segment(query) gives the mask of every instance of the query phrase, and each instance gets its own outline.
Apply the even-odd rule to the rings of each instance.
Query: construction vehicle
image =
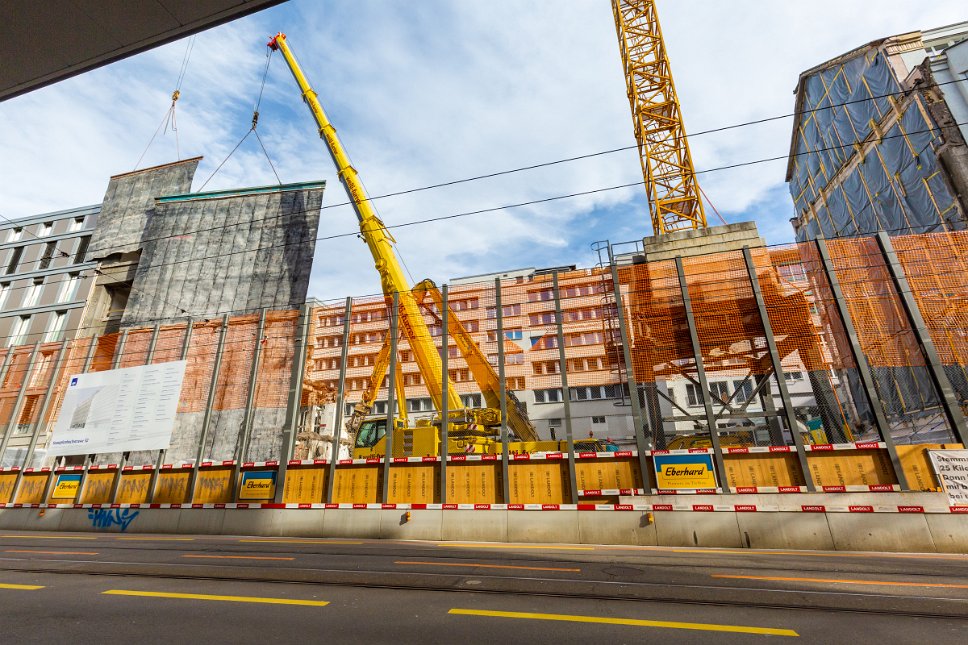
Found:
[[[394,249],[394,239],[378,216],[335,130],[293,54],[283,32],[269,40],[268,47],[282,54],[314,118],[358,218],[361,236],[369,248],[381,280],[382,291],[389,305],[396,297],[399,327],[408,342],[437,414],[411,425],[407,416],[402,376],[395,374],[400,413],[392,419],[392,457],[441,455],[441,432],[444,421],[439,411],[447,408],[447,454],[474,452],[495,454],[502,450],[501,433],[502,422],[500,381],[492,366],[452,310],[448,312],[453,339],[481,391],[486,407],[474,408],[464,406],[450,378],[445,392],[441,360],[424,317],[425,312],[433,314],[428,298],[436,305],[436,311],[443,311],[443,299],[437,287],[430,281],[423,281],[415,289],[410,287]],[[363,395],[346,425],[347,431],[355,434],[354,457],[385,456],[388,417],[369,415],[391,362],[391,339],[388,333]],[[559,451],[565,447],[561,441],[540,441],[524,409],[511,392],[505,392],[506,426],[513,439],[508,448],[513,452]]]

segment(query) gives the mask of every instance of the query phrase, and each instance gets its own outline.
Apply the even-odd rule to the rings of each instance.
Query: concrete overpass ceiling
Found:
[[[0,101],[13,97],[149,49],[280,3],[285,0],[15,0],[0,3],[0,97]]]

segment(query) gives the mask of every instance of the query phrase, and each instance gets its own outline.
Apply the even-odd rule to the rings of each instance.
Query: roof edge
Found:
[[[155,202],[161,204],[188,201],[231,198],[251,195],[306,190],[323,189],[326,185],[325,179],[320,181],[304,182],[286,184],[261,186],[194,193],[156,197]]]

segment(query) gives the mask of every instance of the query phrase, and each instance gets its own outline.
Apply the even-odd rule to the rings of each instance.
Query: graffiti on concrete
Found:
[[[88,514],[88,518],[91,520],[93,528],[100,529],[107,529],[114,525],[118,525],[123,533],[138,515],[141,511],[132,511],[132,509],[91,509]]]

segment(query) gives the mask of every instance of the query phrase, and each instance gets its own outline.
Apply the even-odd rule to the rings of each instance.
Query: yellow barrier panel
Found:
[[[895,447],[908,483],[912,490],[929,491],[941,490],[941,485],[936,476],[928,454],[928,450],[957,449],[963,449],[962,444],[933,444],[899,445]]]
[[[104,504],[111,503],[111,494],[117,471],[96,472],[89,472],[79,503],[90,504]]]
[[[725,480],[731,488],[744,487],[769,487],[802,486],[806,483],[795,453],[769,453],[765,454],[753,453],[752,454],[724,455],[724,462],[726,473]]]
[[[190,470],[163,470],[159,474],[155,492],[152,502],[168,504],[177,503],[186,503],[189,493],[188,488],[190,480]]]
[[[510,498],[509,503],[530,504],[554,504],[571,503],[571,497],[568,482],[567,462],[538,462],[510,463],[509,468],[509,484]]]
[[[29,504],[44,503],[44,494],[50,473],[46,472],[38,473],[24,473],[20,488],[14,501],[17,503]]]
[[[129,504],[149,502],[150,493],[149,488],[151,480],[151,472],[145,471],[137,472],[122,472],[116,502]]]
[[[0,503],[9,503],[12,499],[17,478],[17,473],[6,473],[0,474]]]
[[[501,472],[498,464],[491,462],[453,462],[448,464],[446,469],[447,489],[447,502],[455,504],[484,504],[500,502],[502,485]]]
[[[309,466],[305,467],[291,467],[287,470],[283,494],[283,503],[322,503],[328,474],[328,466]]]
[[[228,503],[234,501],[232,482],[233,468],[211,468],[209,469],[199,469],[197,477],[197,483],[193,503]]]
[[[886,450],[878,449],[876,450],[848,451],[838,451],[822,453],[812,452],[807,454],[807,462],[817,486],[847,486],[892,485],[897,483],[889,456]]]
[[[80,492],[80,485],[83,475],[77,472],[71,473],[56,473],[53,475],[54,479],[54,484],[50,494],[50,498],[49,502],[56,503],[72,503],[76,501]],[[46,479],[44,483],[46,486]]]
[[[333,503],[381,503],[382,465],[376,465],[348,465],[337,468],[334,480],[333,495]]]
[[[388,503],[438,503],[437,492],[439,485],[439,467],[435,464],[409,464],[393,466],[390,469],[388,493]]]
[[[642,487],[642,480],[639,472],[638,463],[632,459],[594,459],[592,460],[577,460],[575,465],[577,485],[580,490],[634,489]]]

